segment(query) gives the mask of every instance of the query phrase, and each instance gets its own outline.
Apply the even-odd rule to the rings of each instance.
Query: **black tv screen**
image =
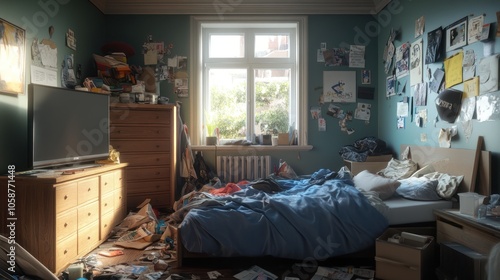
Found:
[[[33,169],[85,163],[90,163],[96,160],[107,158],[109,153],[109,96],[105,94],[100,94],[63,88],[45,86],[41,85],[30,84],[28,90],[28,139],[29,147],[28,151],[30,167]]]

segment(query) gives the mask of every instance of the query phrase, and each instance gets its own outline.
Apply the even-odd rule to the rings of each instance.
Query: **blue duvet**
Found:
[[[272,194],[247,187],[231,195],[213,198],[222,204],[195,208],[189,211],[180,225],[182,243],[188,251],[202,253],[220,257],[241,256],[255,257],[260,255],[303,260],[312,258],[318,260],[359,251],[373,245],[377,237],[389,226],[384,216],[373,207],[365,196],[356,189],[351,179],[339,179],[335,171],[321,170],[305,179],[293,180],[277,180],[283,191]]]

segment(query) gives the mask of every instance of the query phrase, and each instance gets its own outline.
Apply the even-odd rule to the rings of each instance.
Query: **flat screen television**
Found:
[[[100,94],[64,88],[53,87],[34,84],[29,84],[28,89],[28,163],[32,169],[50,168],[68,166],[68,167],[93,163],[97,160],[107,158],[109,154],[109,96],[105,94]]]

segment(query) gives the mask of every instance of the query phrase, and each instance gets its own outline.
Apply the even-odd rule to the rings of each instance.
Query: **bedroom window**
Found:
[[[305,30],[305,19],[301,17],[245,18],[232,19],[227,17],[222,22],[216,17],[193,17],[193,26],[197,35],[193,37],[194,47],[193,99],[196,100],[193,105],[191,118],[199,130],[191,135],[195,145],[203,145],[206,136],[219,136],[220,144],[230,143],[237,140],[245,140],[259,144],[257,135],[266,134],[288,133],[291,126],[298,130],[298,145],[306,145],[304,136],[307,110],[305,85],[305,42],[301,42],[305,36],[301,31]],[[214,130],[220,134],[215,135]]]

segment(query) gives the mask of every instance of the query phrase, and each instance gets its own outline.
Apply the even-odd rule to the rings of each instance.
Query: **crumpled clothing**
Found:
[[[236,184],[234,183],[229,183],[225,185],[227,186],[218,189],[214,189],[210,191],[211,194],[221,196],[230,194],[238,191],[242,189]]]

